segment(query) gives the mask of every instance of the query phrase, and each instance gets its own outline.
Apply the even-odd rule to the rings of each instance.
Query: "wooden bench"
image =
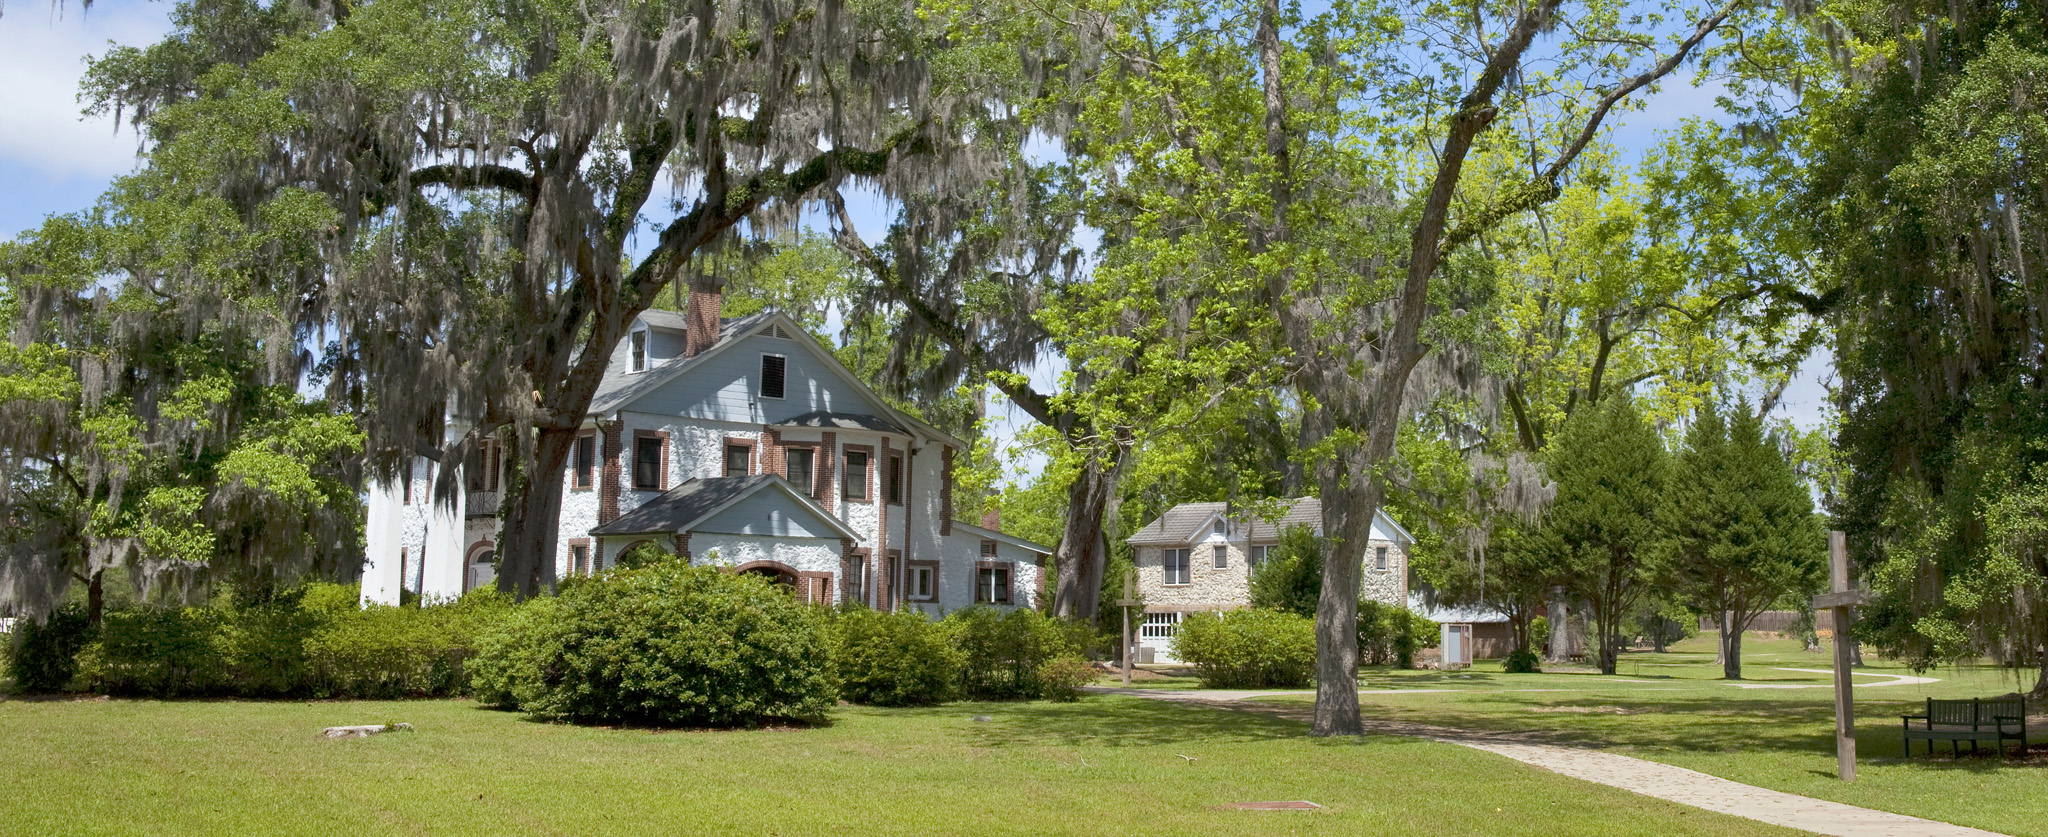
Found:
[[[1959,755],[1959,742],[1969,740],[1975,753],[1978,740],[1995,741],[2001,760],[2004,754],[2003,742],[2009,739],[2018,741],[2023,757],[2027,744],[2025,700],[2019,697],[1959,700],[1928,699],[1924,714],[1901,716],[1906,756],[1910,756],[1912,740],[1926,740],[1928,755],[1932,755],[1933,741],[1950,740],[1953,754]],[[1922,726],[1915,728],[1912,721],[1923,721]]]

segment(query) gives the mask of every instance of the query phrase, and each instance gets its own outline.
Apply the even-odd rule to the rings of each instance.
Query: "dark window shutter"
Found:
[[[786,357],[773,355],[762,355],[760,396],[771,398],[785,398]]]

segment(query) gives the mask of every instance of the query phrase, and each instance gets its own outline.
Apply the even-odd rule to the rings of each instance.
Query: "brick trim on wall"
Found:
[[[879,600],[885,609],[894,610],[900,605],[902,600],[898,592],[902,575],[902,554],[900,550],[890,548],[889,534],[890,504],[882,494],[885,485],[883,472],[889,457],[896,452],[887,436],[881,439],[879,453],[871,454],[869,466],[870,498],[877,511],[877,549],[887,556],[877,588],[883,595]]]
[[[690,550],[691,533],[683,532],[672,536],[675,553],[687,563],[692,561],[692,556]]]
[[[853,539],[847,538],[841,538],[842,549],[840,565],[840,574],[844,577],[851,565],[851,559],[866,551],[858,547]],[[847,587],[842,582],[841,586],[842,594]]]
[[[838,501],[838,467],[839,455],[837,445],[837,433],[830,431],[821,433],[822,438],[819,444],[820,452],[814,459],[814,467],[818,472],[813,485],[813,496],[827,512],[834,512]]]
[[[975,563],[976,575],[973,580],[975,588],[975,600],[979,603],[979,569],[1000,569],[1007,570],[1009,574],[1009,583],[1006,588],[1009,596],[1008,600],[991,603],[1011,605],[1015,604],[1017,578],[1015,562],[998,560],[977,560]]]
[[[850,503],[870,504],[876,502],[876,451],[873,445],[846,444],[841,446],[838,456],[842,465],[849,454],[860,453],[867,457],[868,463],[864,480],[865,498],[850,498],[845,495],[844,485],[839,486],[840,497]]]
[[[603,469],[603,445],[598,428],[587,428],[578,432],[573,441],[570,453],[570,467],[569,492],[582,493],[600,489]],[[576,450],[586,436],[593,439],[592,451],[593,457],[591,472],[591,484],[587,487],[578,488],[577,483],[579,477],[576,459]]]
[[[861,598],[857,603],[872,606],[876,600],[876,591],[873,586],[874,562],[870,549],[864,548],[856,548],[843,555],[841,563],[841,577],[853,577],[855,562],[858,561],[860,566]],[[842,590],[852,593],[852,585],[842,583]]]
[[[568,575],[573,575],[577,573],[577,568],[574,561],[574,549],[578,546],[585,547],[586,553],[589,557],[589,568],[595,568],[598,560],[598,555],[592,548],[592,542],[590,538],[570,538],[565,541],[565,553],[568,558]],[[586,574],[590,571],[586,570]]]
[[[722,442],[719,454],[718,472],[720,476],[728,476],[725,459],[727,447],[740,446],[748,448],[748,475],[763,473],[760,466],[761,446],[758,440],[745,437],[726,436]]]
[[[619,506],[620,502],[622,470],[620,460],[623,450],[623,435],[624,423],[621,418],[598,424],[603,438],[601,455],[598,521],[600,525],[616,520],[620,515]]]
[[[942,469],[940,499],[941,509],[940,536],[951,536],[954,514],[953,496],[954,492],[954,451],[949,445],[942,449]]]
[[[912,560],[903,562],[906,577],[905,600],[917,602],[936,602],[939,597],[939,587],[941,576],[941,562],[929,560]],[[924,599],[913,599],[909,597],[908,573],[910,569],[920,567],[929,568],[933,574],[932,597]]]
[[[664,430],[635,429],[633,433],[635,458],[633,464],[637,468],[637,452],[640,440],[650,438],[660,439],[660,449],[656,487],[652,489],[640,489],[636,483],[632,483],[635,491],[645,490],[666,491],[670,488],[669,476],[671,460],[671,434]]]

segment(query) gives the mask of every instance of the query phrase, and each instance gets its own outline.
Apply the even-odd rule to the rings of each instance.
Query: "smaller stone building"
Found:
[[[1280,516],[1269,519],[1223,502],[1187,503],[1174,507],[1127,539],[1134,552],[1145,615],[1138,632],[1139,662],[1173,662],[1169,644],[1186,613],[1232,610],[1248,606],[1251,573],[1277,543],[1282,529],[1299,525],[1321,533],[1322,508],[1319,498],[1284,500]],[[1409,555],[1415,538],[1383,511],[1375,512],[1360,585],[1362,596],[1400,608],[1409,605]]]

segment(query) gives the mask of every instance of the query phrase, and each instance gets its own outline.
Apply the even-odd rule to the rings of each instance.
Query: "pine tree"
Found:
[[[1762,422],[1745,403],[1736,405],[1732,423],[1710,406],[1701,410],[1675,460],[1671,484],[1659,513],[1659,521],[1672,538],[1674,551],[1669,577],[1679,595],[1698,609],[1716,615],[1725,678],[1741,679],[1741,631],[1758,614],[1789,594],[1809,591],[1817,586],[1823,570],[1823,543],[1810,496],[1781,451],[1764,435]]]
[[[1595,410],[1582,410],[1568,421],[1549,453],[1547,464],[1558,494],[1537,535],[1540,550],[1554,562],[1567,595],[1584,603],[1594,628],[1600,672],[1614,674],[1620,626],[1659,567],[1663,536],[1654,518],[1668,480],[1668,456],[1659,435],[1642,418],[1630,398],[1612,394]]]

